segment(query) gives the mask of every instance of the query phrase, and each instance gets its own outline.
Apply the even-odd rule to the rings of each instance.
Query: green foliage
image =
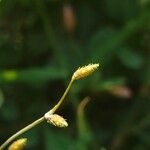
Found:
[[[3,103],[4,101],[4,96],[2,91],[1,90],[0,88],[0,108]]]
[[[135,52],[129,48],[125,48],[126,47],[122,48],[122,49],[118,51],[118,56],[120,60],[122,63],[123,64],[127,66],[128,68],[137,69],[141,68],[143,63],[143,59],[141,55],[140,55],[136,52]]]
[[[58,150],[89,149],[96,150],[100,149],[123,150],[149,150],[150,144],[149,145],[150,133],[149,129],[150,123],[149,97],[150,85],[150,18],[150,4],[149,0],[100,0],[86,1],[34,0],[1,0],[0,3],[0,138],[0,143],[4,142],[10,135],[45,113],[53,106],[61,96],[72,74],[77,67],[91,63],[100,63],[100,69],[85,80],[81,80],[74,84],[66,101],[60,111],[69,123],[69,127],[63,130],[51,128],[50,126],[40,126],[24,135],[27,136],[29,142],[26,149],[50,149]],[[91,101],[83,115],[85,117],[77,117],[77,109],[80,101],[87,96],[91,96]],[[70,15],[75,25],[69,30],[67,25],[71,20],[65,22],[66,15]],[[67,13],[73,13],[71,15],[64,12],[67,8]]]
[[[44,131],[45,139],[44,138],[45,142],[45,149],[47,150],[51,149],[52,150],[58,149],[56,150],[71,150],[69,149],[75,150],[76,148],[75,142],[70,137],[66,135],[61,133],[61,130],[60,132],[58,128],[58,131],[53,130],[55,131],[53,131],[49,129],[45,129]]]

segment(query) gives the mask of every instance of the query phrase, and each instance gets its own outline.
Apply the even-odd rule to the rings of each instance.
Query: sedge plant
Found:
[[[61,116],[60,116],[57,114],[55,114],[56,110],[60,107],[65,98],[71,87],[74,81],[79,80],[77,79],[83,78],[89,75],[95,71],[99,66],[99,64],[89,64],[89,65],[81,67],[80,67],[74,72],[70,81],[64,93],[56,105],[42,116],[42,117],[36,120],[22,129],[18,131],[18,132],[14,134],[9,138],[0,146],[0,150],[3,150],[5,148],[13,141],[18,137],[24,133],[38,125],[46,120],[49,123],[55,126],[60,127],[67,127],[68,125],[67,121]],[[21,148],[24,144],[26,140],[16,140],[9,148],[9,150],[11,150],[11,147],[17,146],[20,144],[20,146]],[[23,143],[21,144],[19,143]]]

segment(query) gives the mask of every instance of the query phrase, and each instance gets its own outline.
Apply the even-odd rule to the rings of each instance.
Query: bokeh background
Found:
[[[57,128],[45,122],[21,136],[29,139],[25,149],[48,150],[146,150],[150,149],[150,85],[150,0],[144,0],[75,0],[1,0],[0,3],[0,143],[4,142],[10,136],[17,131],[41,116],[56,104],[63,93],[70,79],[73,72],[80,66],[86,65],[90,63],[100,63],[99,69],[90,76],[84,79],[76,81],[73,85],[70,92],[62,106],[57,113],[65,117],[69,124],[69,128],[61,129]]]

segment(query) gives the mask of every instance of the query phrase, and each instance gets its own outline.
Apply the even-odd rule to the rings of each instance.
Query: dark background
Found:
[[[100,63],[99,69],[90,76],[74,83],[65,101],[57,113],[63,116],[67,119],[69,126],[64,129],[57,128],[45,122],[21,136],[29,139],[25,149],[64,150],[150,150],[150,117],[150,101],[149,97],[150,89],[150,6],[149,0],[72,0],[68,1],[62,0],[1,0],[0,3],[0,143],[2,143],[14,133],[41,116],[54,106],[63,93],[74,71],[80,66],[86,65],[90,63]],[[83,106],[84,100],[87,95],[91,99],[85,109]]]

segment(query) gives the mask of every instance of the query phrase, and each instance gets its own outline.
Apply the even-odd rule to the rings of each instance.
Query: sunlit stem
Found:
[[[36,126],[41,123],[45,120],[45,117],[44,116],[40,118],[35,121],[19,131],[13,135],[8,139],[0,146],[0,150],[3,150],[7,145],[8,147],[8,144],[24,133]],[[65,98],[71,87],[74,80],[73,77],[70,82],[63,95],[59,101],[49,112],[49,113],[53,114],[60,106]]]
[[[50,113],[52,113],[53,114],[60,106],[65,98],[71,87],[74,80],[73,77],[70,82],[63,95],[59,101],[50,111]]]

